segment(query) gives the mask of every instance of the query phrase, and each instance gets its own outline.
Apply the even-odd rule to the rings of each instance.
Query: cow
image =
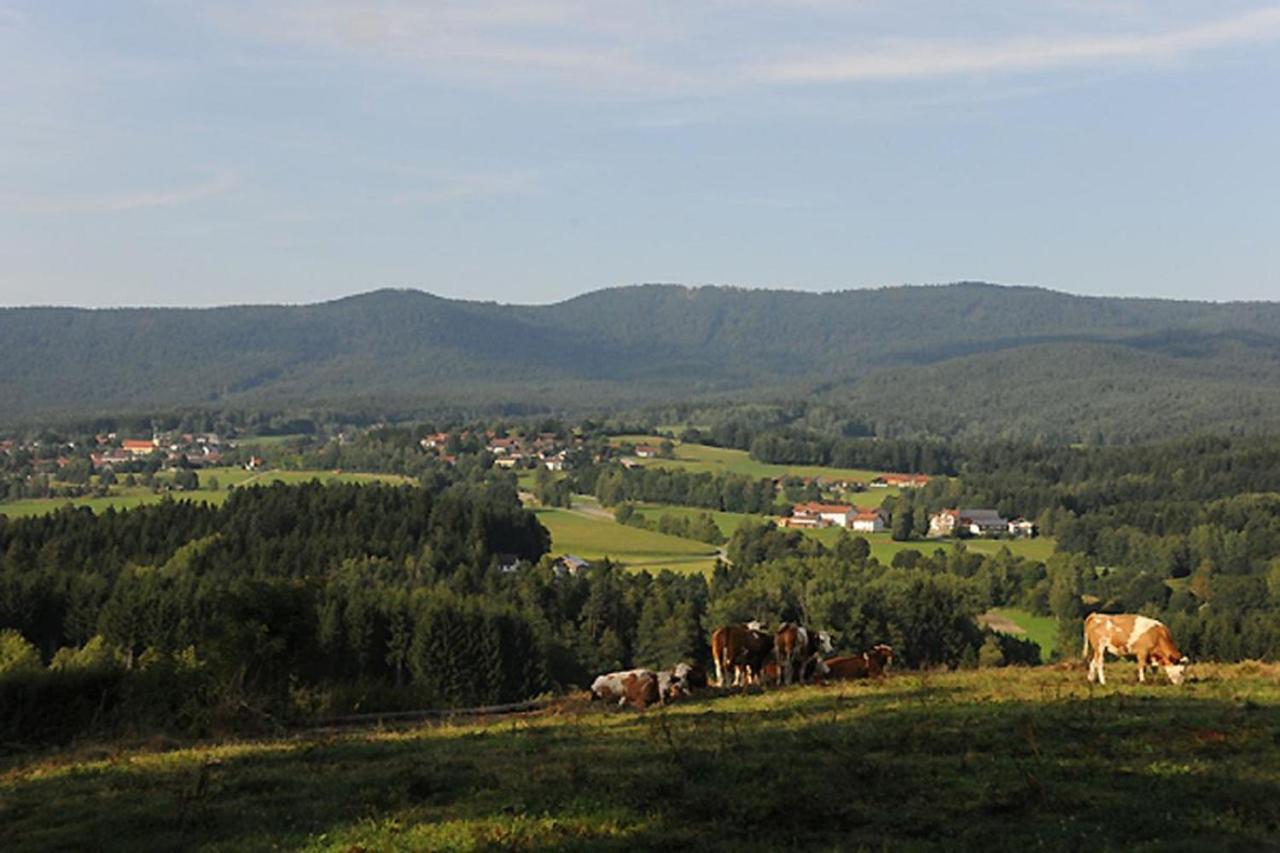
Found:
[[[681,662],[672,669],[672,674],[683,686],[686,691],[706,688],[708,684],[708,678],[706,670],[700,663],[693,663]]]
[[[770,655],[761,668],[761,683],[767,685],[777,685],[781,683],[779,666],[775,657]],[[804,680],[822,677],[823,672],[819,667],[820,663],[824,668],[826,662],[815,659],[810,659],[804,669]]]
[[[717,687],[726,687],[726,678],[731,672],[734,686],[742,686],[759,681],[760,670],[773,649],[774,637],[766,631],[761,623],[753,621],[745,624],[719,627],[712,633],[711,642]]]
[[[683,662],[668,670],[664,670],[658,673],[659,691],[662,702],[671,701],[691,695],[693,690],[707,687],[707,677],[705,669],[699,664],[691,664]]]
[[[814,632],[804,627],[790,623],[783,623],[774,638],[774,651],[779,673],[782,683],[790,685],[794,679],[804,684],[807,669],[812,661],[818,674],[825,674],[821,655],[832,653],[831,636],[826,632]]]
[[[605,674],[595,678],[591,688],[592,700],[616,700],[618,706],[622,707],[628,704],[642,710],[652,704],[664,702],[665,698],[660,688],[659,677],[649,669],[633,669]]]
[[[1085,619],[1083,634],[1083,657],[1089,660],[1088,679],[1105,685],[1104,658],[1107,652],[1123,657],[1135,657],[1137,662],[1139,682],[1145,682],[1145,670],[1149,664],[1163,668],[1170,681],[1176,685],[1182,683],[1189,660],[1177,648],[1167,627],[1159,621],[1142,615],[1092,613]]]
[[[830,658],[825,661],[828,671],[827,678],[834,680],[847,680],[883,677],[893,659],[893,650],[889,645],[880,644],[861,654]]]

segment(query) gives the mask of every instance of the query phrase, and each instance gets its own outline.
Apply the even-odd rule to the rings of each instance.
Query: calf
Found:
[[[785,622],[774,637],[774,651],[782,684],[791,684],[794,679],[804,684],[807,670],[812,662],[819,674],[823,674],[822,655],[831,653],[832,649],[830,635],[826,632],[813,632],[802,626]]]
[[[1177,648],[1167,627],[1159,621],[1141,615],[1092,613],[1084,620],[1083,657],[1090,658],[1088,679],[1105,685],[1104,662],[1105,653],[1110,652],[1120,657],[1135,657],[1137,662],[1139,682],[1145,682],[1145,669],[1149,664],[1163,668],[1170,681],[1176,685],[1183,681],[1188,660]]]
[[[629,704],[642,710],[652,704],[666,701],[660,686],[659,676],[647,669],[634,669],[605,674],[596,678],[591,686],[592,700],[616,700],[619,707]]]
[[[726,686],[726,677],[732,672],[733,686],[740,686],[759,681],[760,670],[773,648],[774,639],[757,621],[744,624],[719,627],[712,633],[711,642],[717,686]]]
[[[861,654],[831,658],[825,661],[828,668],[828,678],[835,680],[847,680],[883,677],[892,661],[893,651],[889,645],[879,644],[869,651]]]

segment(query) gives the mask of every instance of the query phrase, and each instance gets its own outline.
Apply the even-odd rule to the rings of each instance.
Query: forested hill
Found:
[[[85,414],[192,406],[257,405],[489,406],[498,404],[578,410],[729,393],[738,399],[803,397],[852,406],[873,420],[891,412],[896,429],[958,434],[976,428],[1078,441],[1094,432],[1130,434],[1152,419],[1167,422],[1153,434],[1233,428],[1268,429],[1280,426],[1280,303],[1213,303],[1079,297],[1040,289],[966,283],[819,294],[653,285],[606,289],[550,306],[513,306],[444,299],[420,292],[384,290],[317,305],[170,309],[0,309],[0,419],[11,421],[52,414]]]

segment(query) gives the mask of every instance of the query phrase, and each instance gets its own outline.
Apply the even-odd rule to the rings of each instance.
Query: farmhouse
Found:
[[[817,527],[836,526],[846,528],[850,527],[855,512],[852,506],[840,504],[826,504],[815,502],[809,502],[795,505],[792,512],[792,518],[804,519],[808,518],[817,519]]]
[[[122,450],[134,457],[141,457],[149,455],[156,450],[157,446],[154,440],[140,440],[126,439],[122,441]]]
[[[882,510],[878,508],[859,509],[854,515],[851,526],[854,531],[873,533],[885,531],[886,525]]]
[[[1009,522],[1003,518],[994,509],[944,509],[930,517],[928,537],[959,536],[989,536],[1009,532]]]
[[[635,456],[642,458],[656,458],[659,454],[659,449],[651,445],[638,445],[635,449]]]
[[[1008,531],[1011,536],[1018,538],[1031,538],[1037,535],[1036,525],[1024,517],[1019,517],[1008,521]]]
[[[805,514],[807,515],[794,515],[787,517],[783,517],[778,520],[778,526],[785,528],[815,529],[828,526],[828,524],[818,517]]]
[[[515,438],[495,438],[491,439],[486,449],[492,454],[497,455],[505,455],[511,453],[519,448],[519,440]]]
[[[553,567],[554,571],[557,576],[570,575],[576,575],[580,572],[590,567],[589,561],[575,555],[570,554],[566,554],[554,560]]]
[[[902,488],[919,488],[928,484],[930,478],[926,475],[920,474],[897,474],[887,473],[874,478],[871,482],[871,486],[879,488],[895,487]]]

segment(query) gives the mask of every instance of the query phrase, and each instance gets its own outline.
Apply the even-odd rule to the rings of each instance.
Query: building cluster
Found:
[[[814,528],[839,527],[859,532],[874,533],[886,530],[886,521],[883,511],[879,508],[862,508],[850,505],[809,502],[795,505],[790,516],[784,517],[779,521],[780,526],[792,528]]]
[[[424,451],[438,455],[442,460],[450,464],[456,463],[457,455],[449,451],[451,439],[456,438],[453,447],[461,447],[475,439],[482,442],[484,448],[493,458],[495,467],[510,469],[526,469],[542,467],[555,472],[569,468],[568,457],[569,450],[583,443],[583,438],[576,436],[567,442],[554,433],[547,432],[530,435],[501,436],[491,430],[479,435],[465,430],[458,433],[439,432],[428,435],[419,441]]]
[[[1028,538],[1036,535],[1035,524],[1024,518],[1006,519],[993,509],[945,509],[930,516],[928,536],[933,538],[952,537],[999,537]],[[779,519],[778,523],[780,527],[807,529],[834,527],[865,533],[876,533],[886,531],[889,521],[883,509],[831,503],[807,502],[794,505],[790,515]]]
[[[154,434],[151,439],[119,438],[116,433],[106,433],[95,436],[96,448],[89,456],[94,468],[99,471],[151,458],[153,454],[161,454],[165,463],[172,465],[182,464],[184,458],[187,465],[193,468],[215,467],[222,464],[223,441],[216,433],[189,433],[163,432]]]
[[[1017,538],[1027,538],[1037,535],[1034,523],[1024,518],[1004,519],[996,510],[980,508],[976,509],[955,509],[945,509],[930,516],[928,536],[937,538],[944,537],[967,536],[978,537],[1011,536]]]

